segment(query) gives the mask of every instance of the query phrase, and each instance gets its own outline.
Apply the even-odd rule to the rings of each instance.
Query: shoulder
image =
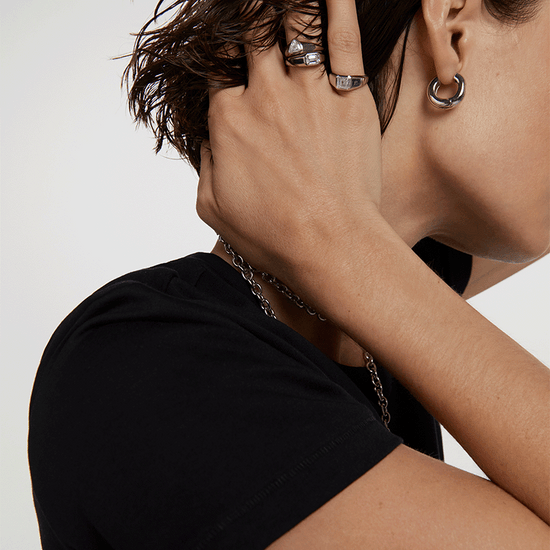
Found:
[[[83,335],[98,330],[103,327],[134,329],[139,330],[139,323],[151,323],[161,319],[167,322],[176,322],[190,315],[197,315],[204,311],[206,302],[215,303],[217,294],[224,294],[216,290],[216,284],[202,285],[201,281],[208,277],[220,285],[224,281],[217,272],[219,259],[209,254],[198,253],[181,259],[132,272],[107,283],[76,307],[63,321],[53,335],[45,350],[42,360],[42,364],[53,361],[62,350],[67,351],[77,340],[81,343]]]
[[[138,549],[158,545],[161,530],[163,546],[263,548],[371,468],[401,442],[384,428],[368,401],[336,367],[289,328],[265,316],[238,275],[230,266],[199,261],[173,263],[130,274],[106,285],[77,309],[43,359],[33,393],[30,424],[29,451],[35,494],[49,521],[58,526],[69,517],[73,525],[90,523],[113,539]],[[123,534],[117,526],[126,525],[133,535]],[[249,525],[263,526],[258,533],[251,531]],[[217,269],[229,267],[220,277]]]

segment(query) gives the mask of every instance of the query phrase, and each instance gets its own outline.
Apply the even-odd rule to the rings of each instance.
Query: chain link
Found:
[[[372,382],[378,398],[378,403],[382,412],[381,418],[386,428],[389,429],[389,424],[391,417],[388,408],[389,403],[383,392],[383,388],[377,372],[377,368],[373,358],[367,351],[363,351],[363,355],[365,366],[370,373]]]
[[[240,270],[242,276],[248,283],[254,296],[258,299],[263,310],[267,316],[272,318],[277,319],[276,315],[269,302],[263,295],[262,288],[260,284],[254,279],[254,273],[257,271],[237,253],[232,248],[229,244],[220,237],[219,238],[220,241],[224,246],[226,253],[231,256],[233,265]]]
[[[241,256],[219,235],[219,240],[224,246],[225,251],[232,259],[232,263],[240,272],[249,285],[254,296],[258,299],[263,310],[267,316],[272,318],[277,319],[276,315],[269,301],[264,297],[262,287],[254,278],[254,274],[260,272],[254,268]],[[378,403],[382,412],[381,418],[388,431],[391,418],[388,408],[388,401],[383,392],[382,384],[377,372],[377,368],[373,358],[369,353],[363,350],[363,357],[365,366],[370,374],[373,385],[378,398]],[[304,302],[284,284],[273,276],[263,271],[261,274],[263,280],[275,287],[276,290],[283,294],[300,308],[305,310],[310,316],[317,316],[322,322],[327,320]]]
[[[308,314],[312,316],[317,316],[322,322],[327,320],[319,313],[315,311],[312,307],[308,305],[294,293],[285,285],[275,277],[263,271],[261,274],[263,280],[269,283],[277,290],[284,295],[290,300],[295,303],[298,307],[305,310]]]

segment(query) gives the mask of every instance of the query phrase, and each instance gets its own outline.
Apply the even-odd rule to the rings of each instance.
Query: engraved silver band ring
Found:
[[[365,75],[344,75],[334,74],[330,73],[329,76],[329,81],[332,86],[337,90],[342,91],[351,91],[362,87],[368,84],[368,77]]]

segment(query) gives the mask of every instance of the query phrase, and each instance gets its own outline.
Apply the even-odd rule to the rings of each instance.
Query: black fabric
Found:
[[[472,267],[472,256],[444,245],[430,238],[425,238],[415,245],[413,249],[418,256],[437,274],[452,288],[459,294],[463,294],[469,281]]]
[[[58,329],[45,350],[33,390],[30,413],[29,456],[35,501],[44,549],[201,549],[264,548],[336,495],[390,453],[402,441],[433,456],[442,458],[439,426],[398,382],[380,367],[380,375],[390,402],[392,434],[382,426],[374,392],[366,369],[346,367],[334,363],[301,336],[283,324],[266,317],[242,277],[219,257],[200,253],[166,264],[130,274],[103,287],[74,310]]]

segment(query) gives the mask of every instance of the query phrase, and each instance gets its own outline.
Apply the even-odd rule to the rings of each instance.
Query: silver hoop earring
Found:
[[[427,94],[430,101],[434,106],[440,109],[447,110],[452,109],[458,105],[464,98],[465,94],[465,79],[458,73],[454,76],[454,80],[458,87],[456,94],[452,97],[448,99],[444,99],[437,96],[437,94],[440,88],[441,84],[437,77],[432,80],[429,84]]]

